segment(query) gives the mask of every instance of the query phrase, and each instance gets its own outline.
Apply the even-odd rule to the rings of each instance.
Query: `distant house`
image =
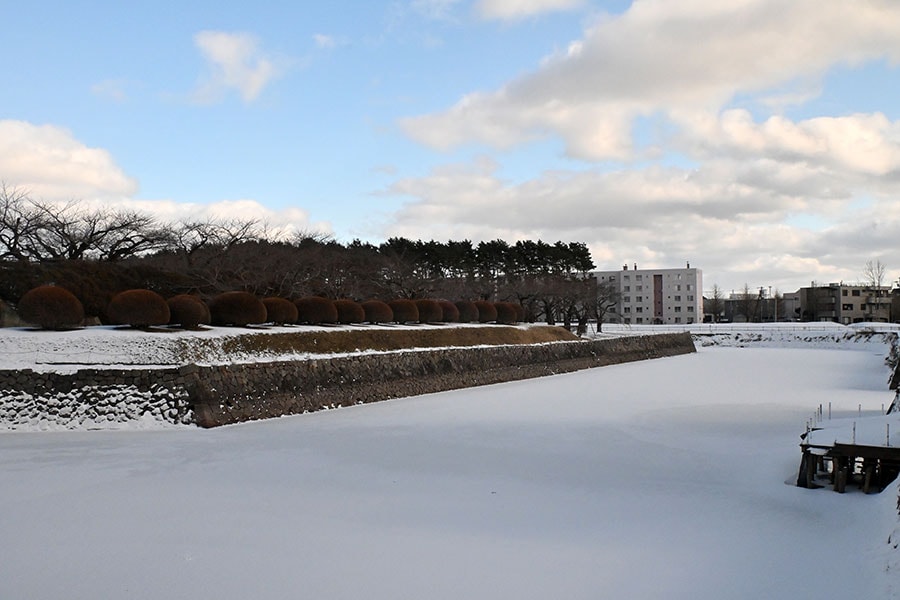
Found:
[[[892,300],[889,286],[847,285],[840,282],[801,288],[798,292],[800,299],[800,319],[806,321],[831,321],[844,324],[864,322],[890,322]]]
[[[636,264],[632,270],[625,264],[622,270],[592,272],[592,276],[596,278],[598,286],[613,290],[617,296],[614,307],[603,315],[603,322],[633,324],[688,324],[701,321],[703,317],[702,270],[688,266],[682,269],[638,269]]]

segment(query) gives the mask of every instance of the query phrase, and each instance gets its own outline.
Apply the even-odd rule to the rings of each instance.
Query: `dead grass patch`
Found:
[[[377,328],[369,329],[361,328],[255,334],[251,333],[228,339],[222,349],[229,352],[270,354],[308,353],[349,353],[368,350],[387,351],[414,348],[459,347],[487,345],[534,344],[563,341],[571,341],[580,339],[564,328],[552,326],[535,326],[524,328],[496,325],[473,327],[419,328],[415,326],[399,326],[395,329]]]

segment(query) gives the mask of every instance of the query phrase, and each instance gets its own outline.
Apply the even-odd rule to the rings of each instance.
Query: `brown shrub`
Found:
[[[393,318],[394,322],[401,324],[409,322],[419,322],[419,316],[418,309],[414,301],[404,299],[399,299],[388,302],[388,304],[393,313]]]
[[[518,303],[512,303],[516,311],[516,321],[521,323],[525,321],[526,311],[524,306]]]
[[[440,322],[443,316],[443,312],[437,301],[430,299],[418,299],[413,302],[415,302],[419,315],[419,323],[433,323]]]
[[[493,322],[497,320],[497,311],[493,303],[491,302],[481,300],[473,302],[478,312],[478,321],[482,323]]]
[[[107,307],[106,312],[111,324],[126,325],[137,328],[144,328],[152,326],[168,324],[170,319],[170,313],[168,305],[165,299],[155,292],[145,289],[131,289],[119,293],[112,297]]]
[[[168,299],[167,302],[170,314],[169,324],[178,325],[185,329],[194,329],[203,324],[209,324],[211,320],[209,308],[199,297],[187,294],[180,294]]]
[[[459,314],[459,322],[464,323],[469,323],[478,321],[479,317],[479,313],[478,309],[474,303],[466,300],[462,300],[455,303],[457,309]]]
[[[503,324],[514,324],[518,322],[518,317],[516,308],[516,304],[509,302],[498,302],[493,304],[497,313],[496,322]]]
[[[320,324],[330,324],[338,322],[338,312],[333,301],[324,297],[312,296],[298,299],[294,302],[298,310],[298,317],[297,322],[315,325]]]
[[[209,304],[212,324],[217,325],[225,325],[242,326],[265,323],[267,319],[266,307],[256,296],[248,292],[240,291],[233,291],[220,294],[212,299]]]
[[[338,316],[338,322],[342,324],[349,324],[362,323],[365,319],[365,312],[361,305],[353,300],[345,299],[339,299],[334,302],[334,305],[337,310]]]
[[[446,300],[440,300],[438,303],[442,311],[442,315],[441,322],[454,323],[459,321],[460,315],[459,311],[455,304]]]
[[[53,329],[57,330],[80,326],[84,319],[84,308],[76,296],[64,288],[51,285],[44,285],[29,290],[20,299],[18,305],[19,316],[25,321],[45,329]]]
[[[393,321],[394,317],[393,312],[388,304],[378,300],[370,300],[361,303],[365,316],[365,321],[373,324],[382,323],[387,323]]]
[[[267,312],[266,321],[277,325],[290,324],[296,323],[299,315],[296,305],[292,302],[286,299],[278,297],[267,297],[262,300]]]

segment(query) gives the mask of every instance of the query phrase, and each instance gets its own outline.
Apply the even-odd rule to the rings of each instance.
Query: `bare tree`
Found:
[[[28,192],[22,189],[8,186],[5,182],[0,182],[0,259],[10,259],[23,261],[35,258],[31,253],[31,244],[41,227],[41,222],[38,215],[32,208]]]
[[[886,272],[886,267],[880,260],[870,261],[867,261],[863,271],[863,284],[876,290],[880,289],[884,283]]]
[[[602,331],[602,326],[604,317],[611,313],[617,316],[621,316],[618,311],[621,299],[621,294],[616,286],[610,281],[599,282],[596,289],[595,312],[597,323],[597,329],[598,333]]]
[[[725,309],[725,304],[724,293],[718,284],[714,284],[711,291],[711,295],[704,303],[704,311],[712,316],[712,322],[717,323],[720,321]]]

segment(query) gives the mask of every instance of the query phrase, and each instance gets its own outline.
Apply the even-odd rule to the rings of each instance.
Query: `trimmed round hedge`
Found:
[[[17,305],[19,316],[25,321],[45,329],[59,330],[72,328],[81,326],[84,319],[84,309],[82,304],[76,296],[64,288],[52,285],[43,285],[27,291],[20,299]]]
[[[294,303],[298,310],[298,323],[314,325],[323,324],[332,324],[338,322],[338,312],[333,301],[323,297],[313,296],[298,299]]]
[[[337,310],[338,316],[338,322],[342,324],[355,324],[362,323],[366,317],[364,309],[360,304],[352,300],[346,299],[340,299],[333,302]]]
[[[148,289],[131,289],[119,293],[112,297],[106,309],[106,313],[111,323],[119,325],[128,325],[135,328],[143,328],[168,324],[170,319],[170,311],[166,300],[160,295]]]
[[[458,321],[461,323],[468,323],[477,322],[479,319],[479,312],[474,302],[466,300],[456,301],[455,305],[458,311],[459,315]]]
[[[212,325],[235,326],[244,326],[265,323],[267,319],[266,307],[261,300],[251,293],[242,291],[232,291],[217,295],[209,303]]]
[[[277,325],[290,324],[296,323],[299,315],[296,305],[292,302],[286,299],[278,297],[267,297],[262,300],[267,312],[266,321]]]
[[[498,302],[493,304],[496,310],[496,322],[502,324],[514,324],[518,322],[518,314],[516,308],[516,304],[509,302]]]
[[[452,323],[459,322],[460,316],[460,312],[455,304],[446,300],[440,300],[438,303],[442,311],[441,321],[447,323]]]
[[[361,303],[365,316],[365,321],[372,324],[387,323],[394,321],[394,314],[390,307],[387,303],[377,300],[369,300]]]
[[[443,311],[437,301],[430,299],[417,299],[415,302],[419,315],[419,322],[423,324],[441,322],[443,317]]]
[[[478,312],[478,322],[482,323],[495,322],[497,319],[497,310],[493,303],[486,301],[481,300],[473,302]]]
[[[389,302],[388,304],[393,313],[393,321],[400,324],[404,324],[410,322],[419,322],[419,313],[415,302],[407,299],[398,299]]]
[[[188,294],[180,294],[168,299],[167,302],[170,314],[169,324],[174,325],[178,325],[185,329],[195,329],[202,324],[206,325],[210,323],[211,319],[209,308],[199,297]]]

